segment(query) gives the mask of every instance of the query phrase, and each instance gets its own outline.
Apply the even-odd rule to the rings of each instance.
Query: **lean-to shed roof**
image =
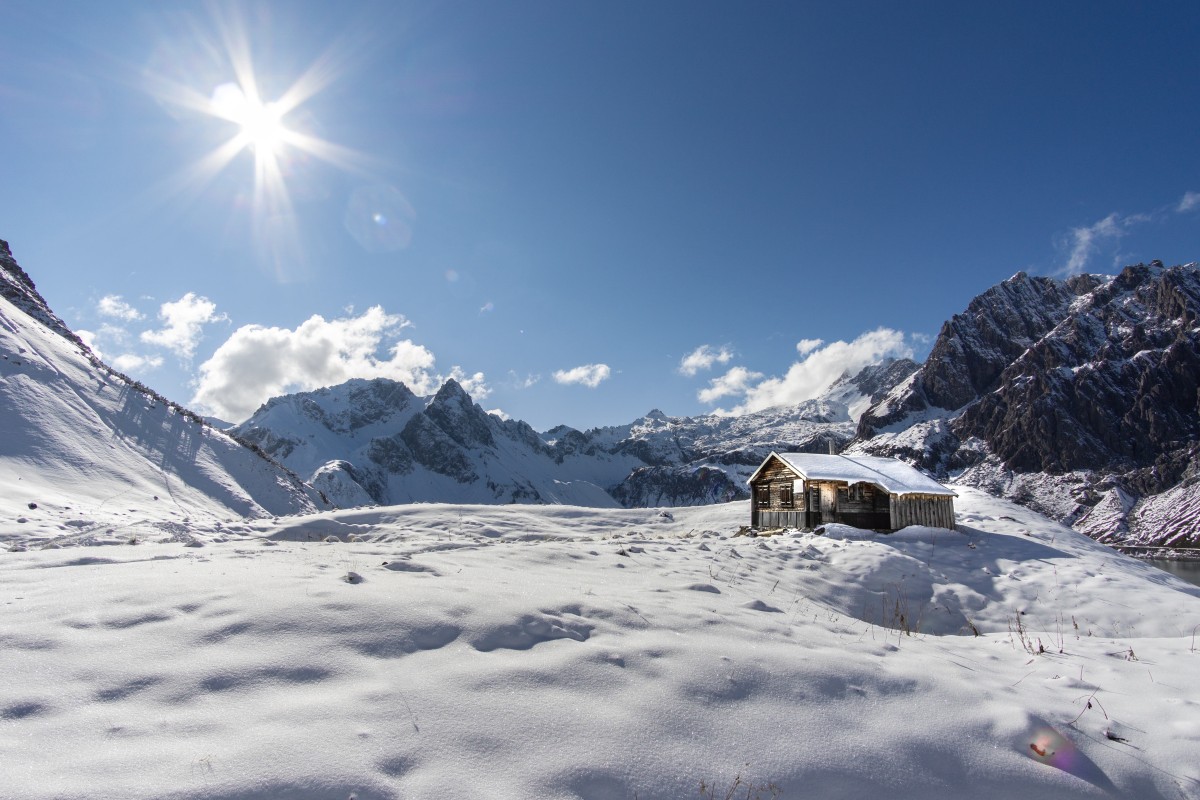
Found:
[[[956,493],[906,463],[893,458],[859,455],[833,455],[806,453],[779,453],[771,452],[771,456],[777,457],[804,478],[812,480],[844,481],[851,484],[862,482],[873,483],[893,495],[916,494],[940,495],[954,497]],[[762,465],[749,480],[754,480],[762,469]]]

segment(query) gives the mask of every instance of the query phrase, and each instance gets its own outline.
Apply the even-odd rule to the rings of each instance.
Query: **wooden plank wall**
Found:
[[[755,501],[752,506],[758,511],[776,510],[789,511],[803,511],[805,507],[805,497],[802,491],[794,492],[793,505],[785,508],[780,503],[780,488],[785,484],[790,485],[800,477],[792,469],[776,458],[772,456],[752,485],[751,491],[756,498],[756,487],[765,484],[770,484],[770,503],[766,505],[760,505]]]
[[[758,527],[765,528],[794,528],[801,529],[806,527],[805,513],[793,511],[776,511],[760,510]]]
[[[891,497],[891,527],[896,530],[912,525],[920,525],[945,528],[953,530],[955,526],[954,521],[953,498],[948,496],[930,495],[910,495]]]

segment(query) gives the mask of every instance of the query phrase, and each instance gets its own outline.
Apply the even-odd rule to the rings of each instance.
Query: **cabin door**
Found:
[[[822,522],[821,515],[821,492],[817,485],[812,485],[809,490],[807,506],[807,525],[811,528],[819,526]]]
[[[829,483],[820,484],[821,501],[820,499],[820,507],[822,519],[822,523],[830,523],[836,521],[837,507],[836,503],[837,497],[837,488],[835,484]]]

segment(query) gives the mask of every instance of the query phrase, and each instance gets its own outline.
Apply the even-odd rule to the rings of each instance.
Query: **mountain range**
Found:
[[[1200,273],[1194,265],[1167,268],[1159,263],[1131,266],[1116,276],[1082,275],[1063,280],[1018,274],[973,299],[966,310],[944,324],[924,365],[897,359],[844,376],[813,400],[739,416],[672,417],[655,410],[627,425],[578,430],[562,425],[543,432],[484,411],[453,379],[425,398],[395,380],[365,380],[274,398],[227,433],[104,364],[48,307],[4,243],[0,245],[0,407],[6,436],[0,438],[0,466],[24,486],[5,499],[30,524],[29,504],[42,504],[43,522],[71,536],[69,498],[82,496],[98,506],[170,505],[170,512],[123,509],[116,529],[125,530],[140,517],[181,521],[194,513],[246,517],[293,513],[319,508],[424,502],[533,503],[631,507],[696,505],[745,498],[745,480],[771,451],[856,452],[900,457],[946,480],[1016,500],[1103,541],[1177,547],[1200,546],[1200,477],[1196,464],[1200,424]]]
[[[339,505],[391,504],[426,501],[562,503],[593,506],[695,505],[746,498],[745,480],[772,449],[811,450],[839,449],[854,439],[853,407],[864,408],[918,366],[907,359],[870,368],[837,382],[823,397],[797,405],[740,416],[669,417],[656,409],[629,425],[578,430],[562,425],[540,434],[524,422],[503,419],[485,411],[452,379],[431,397],[417,397],[404,384],[386,379],[353,380],[341,385],[272,399],[231,432],[304,477]]]

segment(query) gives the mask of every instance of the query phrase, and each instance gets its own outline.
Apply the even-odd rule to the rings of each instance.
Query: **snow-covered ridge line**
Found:
[[[226,435],[285,473],[289,475],[297,489],[303,489],[305,483],[299,476],[272,458],[253,443],[213,427],[206,419],[180,404],[166,398],[143,383],[115,369],[97,357],[90,347],[53,312],[38,291],[32,279],[18,264],[13,256],[8,242],[0,238],[0,294],[11,301],[17,307],[78,348],[80,355],[87,359],[94,368],[111,379],[121,382],[140,393],[149,401],[160,404],[194,424],[208,428],[215,433]]]
[[[0,514],[17,528],[17,536],[42,542],[83,543],[168,532],[194,518],[260,516],[310,511],[329,506],[327,500],[292,473],[212,427],[189,410],[171,402],[139,382],[107,366],[51,312],[27,275],[19,271],[5,246],[0,267],[0,405],[5,434],[0,437],[0,478],[8,487],[0,499]]]

